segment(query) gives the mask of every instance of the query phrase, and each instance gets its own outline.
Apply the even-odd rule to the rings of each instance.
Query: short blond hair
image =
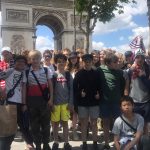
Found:
[[[34,57],[42,58],[42,55],[40,51],[36,50],[31,50],[28,55],[29,58]]]

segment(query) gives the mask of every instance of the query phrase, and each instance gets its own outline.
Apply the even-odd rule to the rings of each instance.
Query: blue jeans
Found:
[[[14,141],[14,136],[16,135],[11,135],[13,136],[4,137],[0,137],[0,150],[10,150],[13,139]]]

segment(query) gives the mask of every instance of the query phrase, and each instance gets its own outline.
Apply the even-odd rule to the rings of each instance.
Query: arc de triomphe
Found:
[[[53,31],[54,35],[54,48],[57,49],[62,49],[67,48],[72,49],[74,45],[74,23],[73,4],[73,0],[1,0],[2,23],[1,29],[2,39],[2,45],[5,46],[10,46],[14,52],[18,53],[23,50],[28,49],[30,50],[34,48],[34,44],[36,36],[35,34],[36,32],[36,26],[39,25],[45,25],[51,29]],[[80,31],[76,31],[76,47],[79,48],[84,48],[85,44],[84,40],[84,36]],[[78,20],[76,16],[76,18],[76,23]]]

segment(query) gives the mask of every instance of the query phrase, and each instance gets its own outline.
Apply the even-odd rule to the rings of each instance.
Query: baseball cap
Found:
[[[10,47],[6,46],[2,48],[1,53],[1,54],[5,51],[11,52],[11,51]]]
[[[92,54],[84,54],[82,57],[82,61],[92,61],[93,59],[93,58]]]

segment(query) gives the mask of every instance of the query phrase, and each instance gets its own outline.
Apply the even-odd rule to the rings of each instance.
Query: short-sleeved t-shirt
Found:
[[[130,128],[121,118],[122,117],[118,117],[115,121],[112,131],[113,134],[118,135],[119,135],[120,138],[125,137],[134,137],[134,133],[133,129]],[[127,118],[125,118],[122,114],[122,116],[124,119],[126,121],[130,124],[136,129],[138,130],[136,131],[141,131],[142,133],[144,125],[144,120],[142,116],[138,114],[134,114],[134,118],[132,122],[129,122]]]
[[[55,70],[53,65],[52,64],[49,66],[44,65],[44,67],[47,67],[50,72],[51,78],[52,78],[55,73]]]
[[[6,85],[6,93],[8,93],[10,89],[12,89],[19,79],[20,79],[22,73],[22,77],[21,80],[17,86],[14,91],[14,95],[10,98],[8,98],[8,100],[9,102],[22,103],[22,84],[25,83],[26,83],[26,77],[25,72],[21,72],[16,70],[12,68],[9,69],[4,72],[6,73],[1,74],[0,77],[4,79],[5,79]]]

